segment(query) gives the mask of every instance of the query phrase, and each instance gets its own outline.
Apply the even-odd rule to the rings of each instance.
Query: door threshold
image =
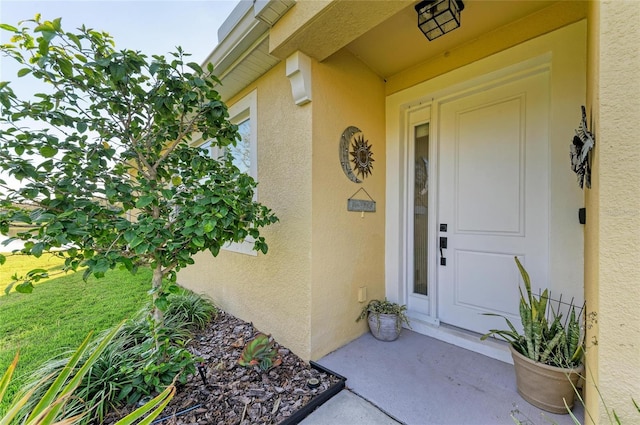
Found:
[[[480,340],[481,334],[443,323],[432,322],[428,322],[422,319],[410,316],[411,329],[422,334],[469,350],[504,362],[509,364],[513,364],[513,362],[508,343],[494,338],[489,338],[484,341]]]

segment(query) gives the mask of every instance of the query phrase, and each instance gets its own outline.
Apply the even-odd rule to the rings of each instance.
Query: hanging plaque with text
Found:
[[[348,199],[348,211],[363,212],[376,212],[376,202],[372,200]]]

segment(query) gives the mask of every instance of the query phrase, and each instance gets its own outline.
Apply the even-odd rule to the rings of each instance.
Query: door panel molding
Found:
[[[455,120],[455,191],[457,195],[455,201],[455,232],[471,234],[492,234],[524,236],[525,186],[524,164],[526,160],[525,113],[526,94],[519,95],[488,102],[457,112]],[[496,211],[495,205],[490,203],[487,191],[502,184],[502,208],[497,209],[500,215],[490,214]],[[503,136],[500,141],[495,138],[479,140],[476,135],[487,132],[498,126],[502,126]],[[493,158],[491,148],[498,143],[500,158]],[[504,123],[512,123],[513,127],[505,134]],[[514,144],[508,138],[516,138],[520,143]],[[509,183],[508,188],[503,184],[506,179]]]
[[[499,325],[500,319],[482,313],[504,314],[517,320],[519,276],[512,257],[519,252],[536,269],[543,280],[548,280],[549,249],[549,173],[549,71],[539,66],[534,72],[520,73],[518,78],[504,78],[502,84],[494,84],[486,91],[469,91],[468,96],[457,96],[454,100],[438,103],[439,121],[438,148],[440,163],[439,181],[438,220],[451,222],[447,266],[438,270],[438,317],[442,322],[482,334]]]

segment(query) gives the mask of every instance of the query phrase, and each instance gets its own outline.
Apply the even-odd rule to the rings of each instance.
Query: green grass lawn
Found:
[[[17,274],[19,278],[31,270],[38,268],[47,270],[51,277],[62,276],[64,272],[62,272],[62,266],[65,260],[48,253],[44,253],[41,257],[37,258],[33,256],[25,255],[13,255],[10,253],[3,253],[6,257],[6,263],[0,266],[0,296],[4,295],[4,291],[7,285],[11,283],[13,274]],[[36,285],[44,282],[50,279],[44,279],[39,281]]]
[[[131,317],[143,307],[149,300],[147,292],[150,288],[151,270],[141,270],[134,276],[127,271],[117,270],[109,271],[103,279],[96,279],[92,277],[85,283],[82,279],[82,273],[74,273],[64,274],[37,285],[31,294],[12,293],[4,296],[4,288],[9,282],[15,268],[25,267],[29,270],[34,268],[33,264],[22,264],[22,259],[13,264],[19,257],[7,257],[7,262],[0,267],[0,284],[3,296],[0,296],[0,375],[4,372],[19,348],[20,359],[16,374],[16,378],[5,397],[5,402],[0,405],[0,416],[23,381],[27,377],[45,361],[70,349],[75,349],[92,329],[96,333],[115,325],[125,318]],[[60,263],[50,259],[41,259],[53,268],[59,267]]]

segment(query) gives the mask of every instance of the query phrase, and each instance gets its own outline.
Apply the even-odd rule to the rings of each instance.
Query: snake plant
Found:
[[[519,287],[520,295],[519,312],[522,323],[523,331],[519,332],[508,318],[502,315],[487,313],[485,315],[496,316],[504,318],[509,329],[505,330],[497,330],[493,329],[481,337],[482,341],[491,336],[499,337],[510,343],[515,350],[534,361],[558,367],[570,368],[579,366],[582,360],[583,352],[583,340],[581,335],[579,319],[581,315],[576,313],[574,304],[569,306],[568,320],[563,321],[562,313],[553,309],[549,302],[549,294],[547,288],[537,297],[532,293],[530,278],[527,272],[516,256],[515,261],[522,277],[525,288],[525,292]],[[548,320],[548,310],[551,310],[552,321]]]

